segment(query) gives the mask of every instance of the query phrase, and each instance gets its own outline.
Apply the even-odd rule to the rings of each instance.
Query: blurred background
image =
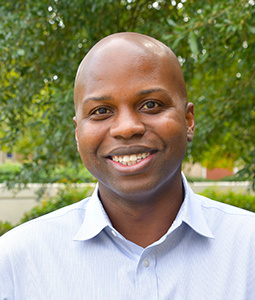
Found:
[[[76,147],[74,136],[73,84],[77,68],[83,57],[96,42],[107,35],[117,32],[130,31],[147,34],[162,41],[174,51],[182,67],[186,81],[189,100],[195,104],[196,130],[194,141],[189,145],[184,167],[190,181],[212,179],[247,180],[255,185],[255,149],[254,144],[255,120],[254,82],[255,72],[255,0],[226,0],[212,1],[174,0],[170,1],[118,0],[27,0],[5,1],[1,0],[0,5],[0,134],[0,182],[11,188],[29,183],[82,182],[95,182],[94,178],[82,166]]]

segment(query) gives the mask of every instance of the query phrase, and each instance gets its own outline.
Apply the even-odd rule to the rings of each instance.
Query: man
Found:
[[[9,232],[0,239],[0,299],[165,299],[215,299],[243,300],[255,299],[255,214],[210,200],[193,193],[181,171],[182,160],[185,154],[187,141],[192,141],[194,130],[193,104],[187,102],[186,88],[178,60],[170,49],[160,42],[150,37],[135,33],[119,33],[107,37],[95,45],[82,61],[76,76],[74,97],[76,114],[74,118],[78,151],[85,166],[98,180],[98,185],[92,197],[27,223]]]

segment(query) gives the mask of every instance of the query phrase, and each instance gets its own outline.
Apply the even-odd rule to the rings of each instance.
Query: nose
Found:
[[[135,136],[142,136],[145,132],[145,126],[141,121],[139,117],[139,114],[134,112],[125,111],[124,113],[118,114],[114,121],[112,127],[111,125],[110,133],[112,137],[116,138],[120,138],[129,139]]]

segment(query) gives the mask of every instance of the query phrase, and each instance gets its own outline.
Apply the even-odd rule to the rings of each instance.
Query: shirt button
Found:
[[[148,259],[144,259],[143,262],[144,267],[149,267],[150,263]]]

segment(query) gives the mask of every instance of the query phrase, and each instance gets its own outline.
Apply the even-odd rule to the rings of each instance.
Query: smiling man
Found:
[[[4,235],[0,240],[0,299],[184,299],[212,299],[247,300],[255,299],[255,214],[207,199],[193,193],[181,171],[182,162],[188,141],[192,141],[194,132],[194,117],[193,104],[187,101],[186,89],[181,69],[176,57],[168,47],[151,37],[135,33],[119,33],[107,37],[96,44],[85,57],[78,70],[75,82],[75,118],[77,147],[84,165],[98,180],[98,186],[91,197],[25,224]]]
[[[179,63],[172,51],[163,44],[149,37],[130,33],[125,33],[111,36],[98,43],[85,58],[79,68],[75,85],[75,99],[76,115],[74,119],[76,126],[76,137],[80,154],[84,164],[87,168],[99,181],[99,191],[102,203],[115,228],[131,241],[141,246],[145,247],[159,239],[169,228],[176,216],[183,201],[183,193],[181,171],[181,165],[186,149],[187,140],[192,140],[194,128],[193,104],[187,102],[185,84]]]

